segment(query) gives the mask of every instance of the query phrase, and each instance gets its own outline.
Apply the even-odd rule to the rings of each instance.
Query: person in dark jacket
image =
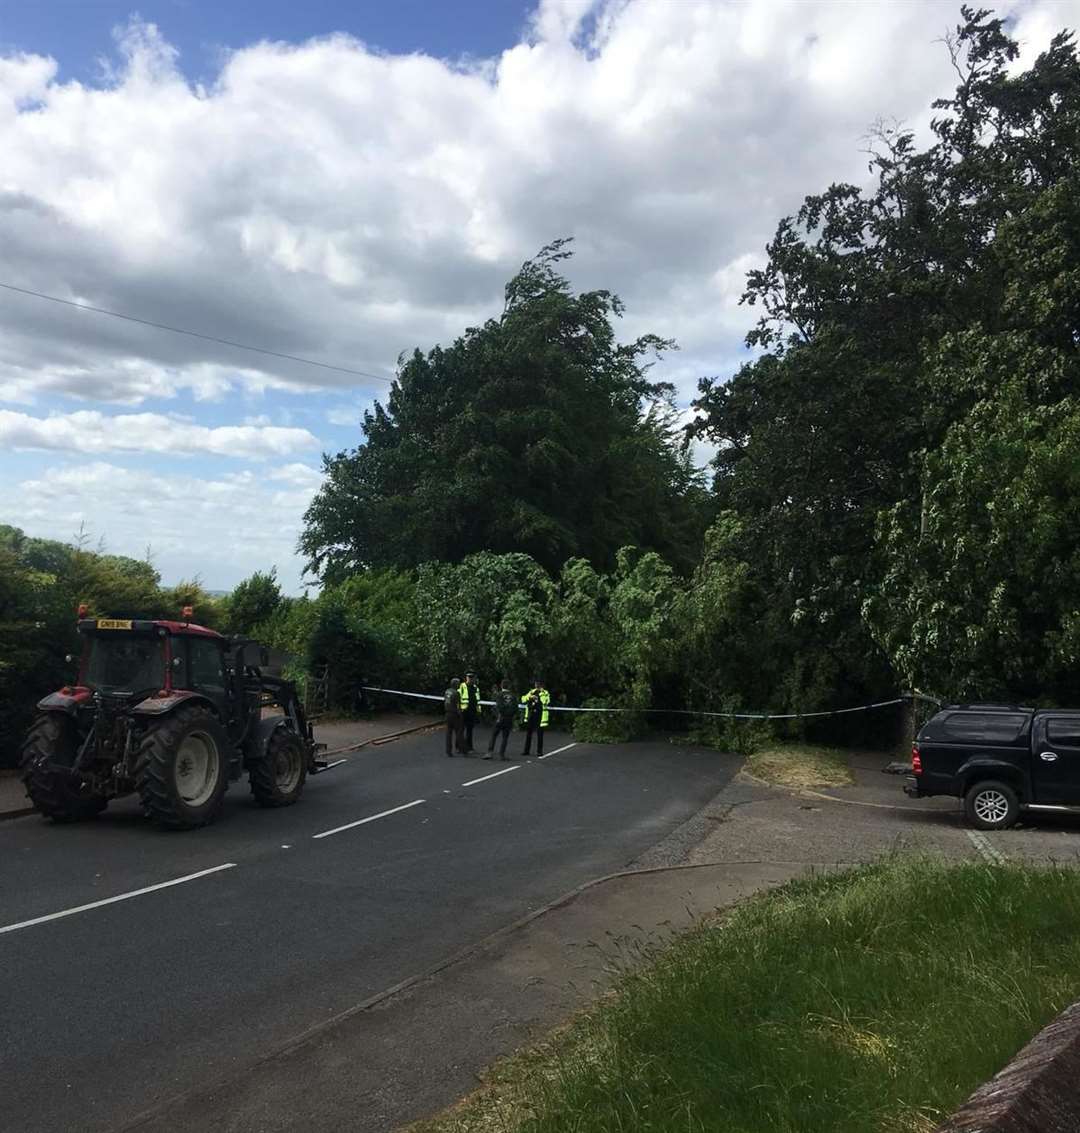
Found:
[[[461,707],[463,720],[464,744],[466,753],[472,754],[474,750],[473,743],[473,733],[479,714],[479,690],[474,672],[467,672],[465,681],[460,686]]]
[[[501,735],[500,760],[506,760],[507,746],[517,709],[517,699],[510,690],[510,681],[504,678],[495,695],[495,721],[485,759],[492,759],[497,738]]]
[[[446,755],[450,757],[454,756],[454,745],[459,754],[465,754],[463,728],[463,720],[461,707],[460,680],[455,677],[451,681],[444,695],[444,702],[446,722]]]

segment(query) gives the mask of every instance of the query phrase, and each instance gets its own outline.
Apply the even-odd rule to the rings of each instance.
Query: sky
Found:
[[[522,262],[555,237],[574,237],[574,286],[611,288],[624,298],[623,338],[650,331],[680,344],[653,369],[688,406],[700,376],[730,377],[742,361],[753,312],[738,304],[746,272],[761,263],[776,222],[833,181],[868,182],[866,135],[875,120],[903,121],[925,139],[932,98],[949,94],[955,80],[941,39],[959,18],[959,6],[939,0],[820,2],[816,0],[358,0],[244,1],[0,0],[0,283],[321,363],[320,367],[108,317],[0,287],[0,519],[33,535],[70,540],[80,529],[109,552],[152,557],[167,583],[198,575],[209,589],[228,589],[253,571],[274,566],[287,593],[301,593],[303,561],[294,553],[304,511],[321,481],[321,455],[355,447],[363,411],[386,392],[400,353],[444,343],[501,309],[502,287]],[[1000,4],[1029,64],[1059,28],[1080,26],[1080,0],[1018,0]]]

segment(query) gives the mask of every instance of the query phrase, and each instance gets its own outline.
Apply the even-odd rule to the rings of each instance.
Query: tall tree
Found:
[[[364,415],[362,445],[323,459],[326,481],[307,512],[300,544],[312,571],[331,581],[368,566],[411,567],[430,560],[457,561],[477,551],[524,552],[553,570],[575,554],[609,566],[620,546],[631,543],[659,551],[688,567],[700,537],[705,497],[670,405],[671,386],[648,380],[646,358],[673,345],[651,334],[625,345],[617,342],[612,321],[624,310],[618,296],[603,290],[575,294],[557,268],[571,254],[564,239],[547,246],[507,284],[502,315],[466,332],[450,346],[412,355],[403,365],[386,401]]]
[[[870,158],[877,181],[871,193],[844,184],[807,198],[796,217],[781,221],[764,268],[750,274],[744,300],[764,312],[746,341],[761,353],[729,382],[701,382],[697,431],[719,445],[714,481],[720,505],[738,517],[740,533],[733,550],[767,600],[762,630],[787,661],[787,675],[776,683],[788,705],[816,698],[829,686],[874,692],[895,680],[882,647],[891,638],[878,626],[872,636],[862,615],[866,597],[878,584],[880,562],[873,557],[878,514],[902,501],[921,498],[923,453],[934,450],[1001,377],[994,365],[952,366],[943,362],[965,335],[996,335],[1012,318],[1006,309],[1012,282],[1002,234],[1056,186],[1072,183],[1080,150],[1080,73],[1071,36],[1061,33],[1028,72],[1011,73],[1018,51],[999,18],[964,7],[962,23],[947,42],[959,79],[955,95],[935,103],[934,144],[919,152],[909,131],[880,128]],[[1059,318],[1055,331],[1063,342],[1077,331]],[[1044,317],[1029,309],[1027,328]]]

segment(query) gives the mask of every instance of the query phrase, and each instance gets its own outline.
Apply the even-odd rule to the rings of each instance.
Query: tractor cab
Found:
[[[210,701],[222,716],[226,716],[230,641],[214,631],[192,623],[155,620],[99,618],[79,620],[77,628],[84,640],[77,687],[105,697],[123,697],[135,703],[150,695],[166,696],[184,691],[200,693]]]

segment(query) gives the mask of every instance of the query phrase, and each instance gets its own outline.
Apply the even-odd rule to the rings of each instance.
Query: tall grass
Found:
[[[1080,873],[1058,869],[900,859],[798,882],[758,898],[677,940],[547,1046],[504,1063],[493,1087],[447,1118],[423,1127],[432,1130],[515,1130],[521,1133],[630,1133],[716,1131],[737,1133],[913,1133],[930,1130],[1060,1010],[1080,996]]]

